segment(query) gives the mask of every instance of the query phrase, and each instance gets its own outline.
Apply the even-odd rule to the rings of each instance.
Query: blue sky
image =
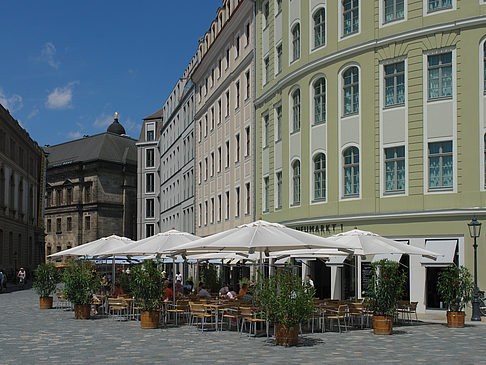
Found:
[[[137,2],[125,0],[89,0],[77,1],[55,0],[16,0],[12,1],[0,1],[0,13],[2,17],[0,24],[0,101],[40,145],[51,145],[104,131],[111,122],[115,111],[119,112],[119,120],[130,136],[138,139],[142,119],[159,109],[196,51],[198,40],[209,27],[222,0],[142,0]]]

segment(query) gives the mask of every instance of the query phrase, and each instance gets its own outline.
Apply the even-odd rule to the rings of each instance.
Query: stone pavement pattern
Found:
[[[341,334],[334,332],[304,335],[298,347],[288,348],[276,346],[264,337],[249,339],[234,332],[202,332],[185,325],[178,328],[172,327],[155,330],[142,330],[136,321],[120,322],[107,318],[87,320],[75,320],[73,312],[53,309],[41,311],[38,307],[38,297],[30,290],[0,294],[0,364],[67,364],[115,364],[144,363],[152,364],[221,363],[291,363],[295,364],[340,363],[380,363],[395,362],[409,364],[421,363],[486,364],[486,325],[470,326],[463,329],[450,329],[440,324],[430,324],[397,327],[393,336],[376,336],[369,330],[355,330]]]

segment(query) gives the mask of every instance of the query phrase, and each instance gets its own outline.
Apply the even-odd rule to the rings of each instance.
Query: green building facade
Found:
[[[486,0],[344,0],[334,1],[312,0],[256,0],[256,93],[255,97],[256,139],[256,216],[317,234],[327,236],[356,227],[445,254],[435,262],[419,257],[400,257],[409,274],[409,300],[418,302],[418,311],[435,310],[443,306],[435,290],[437,273],[452,261],[473,268],[473,248],[467,225],[475,214],[480,222],[486,219],[486,153],[485,78]],[[361,295],[366,285],[365,270],[373,256],[325,263],[307,261],[302,270],[310,273],[318,284],[318,294],[322,297],[340,298]],[[483,233],[478,240],[479,288],[486,288],[486,241]]]

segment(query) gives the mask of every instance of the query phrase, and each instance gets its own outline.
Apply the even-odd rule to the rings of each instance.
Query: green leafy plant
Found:
[[[212,292],[214,293],[218,292],[222,284],[222,283],[218,277],[217,267],[213,264],[207,264],[201,267],[201,280],[205,283],[207,288]]]
[[[122,273],[118,273],[116,279],[116,283],[123,291],[123,292],[128,294],[131,293],[131,287],[130,278],[130,274],[129,274],[125,272],[120,272]]]
[[[398,303],[402,295],[406,278],[404,274],[399,268],[399,263],[385,259],[372,264],[372,277],[370,281],[368,289],[365,295],[367,305],[374,315],[387,316],[394,316]]]
[[[47,297],[51,295],[55,291],[58,280],[58,274],[57,269],[53,263],[41,263],[37,268],[35,272],[35,279],[33,285],[34,290],[38,293],[40,297]]]
[[[68,266],[63,275],[63,281],[65,284],[64,291],[66,298],[74,304],[81,305],[85,305],[90,304],[93,294],[100,289],[100,278],[92,269],[92,265],[87,261],[81,260],[79,261],[72,261],[68,262]]]
[[[165,285],[161,271],[159,271],[154,263],[149,260],[147,260],[141,265],[134,266],[131,270],[130,275],[131,292],[139,302],[143,311],[155,311],[159,309],[163,301],[163,297]]]
[[[253,283],[249,278],[245,277],[244,277],[239,280],[239,285],[240,289],[243,285],[243,284],[247,284],[249,288],[250,286]]]
[[[304,284],[299,276],[293,274],[290,268],[280,268],[273,275],[257,283],[256,300],[256,304],[262,309],[265,318],[277,324],[283,325],[290,330],[297,327],[300,323],[309,319],[314,311],[314,299],[315,289]]]
[[[474,291],[474,285],[470,273],[466,267],[454,265],[451,265],[439,273],[438,277],[437,288],[439,295],[449,310],[454,312],[463,311],[466,304],[472,300]]]

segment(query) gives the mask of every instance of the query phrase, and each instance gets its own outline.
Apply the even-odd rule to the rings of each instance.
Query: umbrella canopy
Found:
[[[48,256],[50,257],[73,256],[98,256],[103,254],[104,252],[126,246],[127,245],[133,242],[130,238],[122,237],[115,235],[110,235],[112,236],[105,237],[63,251],[58,252]]]
[[[337,234],[327,238],[328,241],[342,245],[354,251],[354,254],[362,256],[366,255],[389,254],[399,254],[420,255],[435,259],[442,255],[431,251],[416,247],[397,241],[383,237],[375,233],[367,231],[363,231],[358,229],[354,229],[347,232]]]
[[[175,247],[194,241],[200,238],[200,237],[188,233],[175,230],[170,230],[165,232],[156,234],[156,235],[134,242],[128,245],[104,252],[103,254],[107,256],[116,255],[145,255],[160,254]]]
[[[258,254],[253,254],[249,255],[245,253],[233,252],[213,252],[211,253],[204,253],[189,255],[187,257],[188,260],[196,260],[200,261],[205,260],[220,260],[227,261],[225,260],[235,261],[233,260],[242,261],[258,261]]]
[[[280,224],[267,222],[262,220],[259,220],[252,223],[244,224],[232,229],[199,239],[187,244],[176,247],[172,250],[176,252],[199,251],[243,251],[253,253],[257,251],[266,253],[288,249],[307,248],[329,248],[346,249],[345,245],[327,240],[319,236],[292,229]]]

